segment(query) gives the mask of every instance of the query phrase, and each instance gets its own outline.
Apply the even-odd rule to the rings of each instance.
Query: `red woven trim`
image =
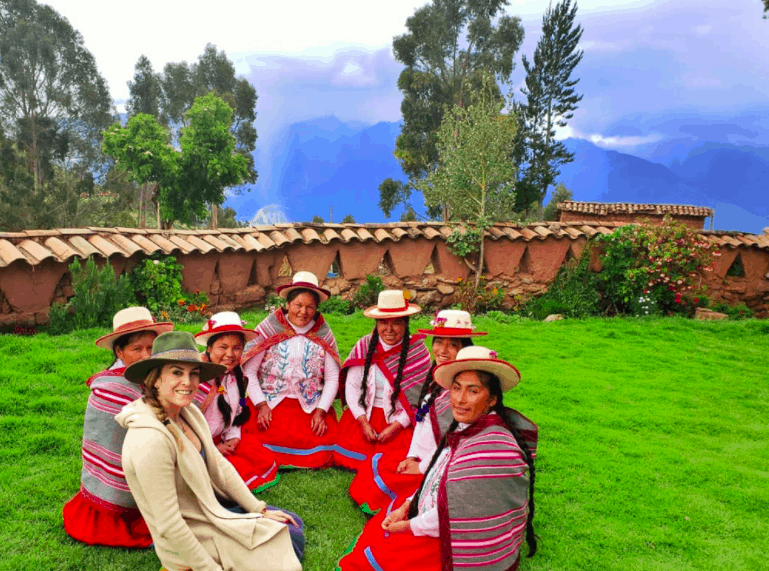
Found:
[[[284,329],[283,331],[268,338],[258,343],[247,352],[241,359],[241,363],[244,363],[258,354],[269,349],[275,345],[298,335],[288,322],[285,313],[278,309],[275,314],[277,320]],[[308,339],[317,344],[328,353],[330,353],[338,364],[340,364],[340,359],[337,350],[328,342],[316,334],[326,322],[322,315],[319,313],[314,325],[308,332],[304,334]]]
[[[215,334],[223,333],[228,332],[237,332],[245,334],[252,333],[254,330],[248,330],[238,325],[224,325],[215,328],[200,332],[194,335],[195,339],[196,338],[203,335],[207,335],[211,336]]]
[[[115,369],[111,370],[105,370],[95,374],[86,381],[86,385],[90,388],[91,383],[98,378],[103,377],[124,377],[125,367]]]
[[[446,487],[447,481],[448,467],[455,450],[452,450],[439,484],[437,501],[439,521],[439,537],[441,544],[441,559],[442,571],[453,571],[453,563],[451,541],[451,534],[447,491]]]
[[[409,307],[408,301],[403,307],[397,308],[382,308],[376,307],[376,310],[379,311],[389,313],[393,312],[391,313],[406,311]]]
[[[140,514],[139,508],[130,508],[110,503],[90,493],[81,485],[80,492],[84,499],[102,509],[122,514],[131,513]]]

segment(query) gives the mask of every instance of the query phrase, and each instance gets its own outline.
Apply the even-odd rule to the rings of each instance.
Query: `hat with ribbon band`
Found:
[[[467,338],[487,335],[486,332],[475,331],[475,327],[472,323],[471,315],[468,312],[460,310],[440,310],[436,314],[430,324],[434,328],[430,329],[419,329],[419,332],[430,336],[446,338]]]
[[[481,346],[468,346],[459,350],[455,360],[439,365],[433,371],[434,380],[442,387],[449,390],[456,375],[465,371],[485,371],[493,374],[499,378],[503,392],[512,388],[520,382],[520,373],[512,364],[497,358],[497,352]]]
[[[363,313],[365,317],[377,319],[386,319],[410,316],[421,312],[421,307],[415,304],[408,303],[403,291],[399,290],[385,290],[379,293],[377,305],[367,308]]]
[[[200,383],[221,375],[228,369],[223,365],[202,361],[196,342],[191,333],[182,331],[172,331],[160,335],[153,341],[151,358],[133,363],[126,369],[124,375],[127,380],[137,384],[142,383],[151,369],[171,363],[194,364],[200,368]]]
[[[243,328],[244,323],[236,312],[228,311],[213,314],[203,326],[202,331],[194,335],[195,339],[199,345],[207,346],[209,339],[215,335],[224,334],[238,334],[242,335],[247,343],[254,339],[259,335],[253,330]]]
[[[307,271],[299,271],[294,274],[291,284],[286,284],[278,287],[276,291],[279,296],[285,299],[291,291],[299,289],[305,289],[313,291],[318,294],[320,298],[320,302],[326,301],[330,298],[331,294],[329,290],[319,287],[319,282],[317,277],[314,273]]]
[[[159,334],[172,331],[174,327],[173,323],[167,322],[156,322],[147,308],[141,307],[128,307],[117,312],[113,318],[113,332],[97,339],[95,345],[101,348],[112,350],[115,341],[122,336],[142,331],[150,331]]]

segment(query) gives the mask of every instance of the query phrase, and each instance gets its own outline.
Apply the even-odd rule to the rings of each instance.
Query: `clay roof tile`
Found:
[[[22,252],[17,249],[12,243],[4,239],[0,239],[0,266],[5,267],[18,260],[23,260],[29,262]]]
[[[270,239],[279,247],[283,245],[291,242],[283,233],[277,230],[275,230],[269,233]]]
[[[194,235],[189,235],[184,239],[190,244],[196,248],[196,250],[204,254],[209,252],[215,249],[215,247],[209,243],[203,240],[199,237]]]
[[[214,247],[217,251],[222,252],[231,246],[226,243],[218,238],[210,234],[206,234],[199,237],[202,238],[200,239]]]
[[[320,236],[315,229],[311,228],[304,228],[300,230],[305,243],[310,243],[314,241],[322,241]]]
[[[54,257],[54,254],[49,250],[33,240],[27,239],[18,244],[17,248],[24,253],[26,258],[33,261],[33,265],[34,265],[50,257]]]
[[[161,235],[149,235],[147,238],[160,247],[166,255],[170,255],[176,250],[180,249],[175,243],[171,241],[167,238]]]
[[[274,248],[276,245],[266,233],[260,232],[256,236],[256,238],[265,249]]]
[[[431,240],[436,238],[442,236],[440,232],[434,228],[430,226],[425,226],[422,230],[425,237]]]
[[[325,228],[323,231],[323,235],[328,243],[335,239],[336,240],[345,242],[350,241],[342,238],[334,229],[330,228]]]
[[[525,227],[521,228],[520,232],[523,237],[525,241],[529,241],[536,237],[538,238],[540,234],[538,234],[529,228],[528,227]]]
[[[354,239],[360,240],[358,234],[351,229],[345,227],[340,230],[341,239],[346,243]]]
[[[304,241],[303,236],[295,228],[291,227],[292,228],[287,228],[281,233],[287,238],[289,242],[293,243],[295,241]]]
[[[69,240],[70,245],[76,249],[81,257],[86,258],[93,255],[100,256],[104,255],[81,235],[74,235],[69,237],[68,242]]]
[[[168,240],[184,254],[188,254],[193,252],[198,249],[184,238],[175,234],[170,234]]]
[[[393,236],[390,235],[386,230],[382,228],[378,228],[373,232],[376,241],[381,243],[385,240],[394,240]]]
[[[104,257],[109,258],[110,256],[118,254],[124,257],[127,257],[125,253],[112,242],[96,234],[89,237],[88,242],[97,249],[99,250]]]
[[[47,239],[46,239],[44,243],[49,250],[51,250],[59,261],[65,262],[78,255],[78,253],[65,242],[57,237],[53,236]]]
[[[240,251],[244,249],[240,242],[235,239],[234,240],[234,236],[225,234],[219,234],[216,238],[225,244],[230,248],[235,251]]]
[[[359,238],[362,242],[364,242],[368,240],[375,240],[374,236],[369,230],[364,227],[358,229],[357,233]]]

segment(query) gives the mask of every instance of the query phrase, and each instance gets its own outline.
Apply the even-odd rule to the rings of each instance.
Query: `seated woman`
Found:
[[[113,332],[96,340],[95,346],[112,351],[114,356],[113,365],[91,377],[86,383],[90,391],[84,418],[81,483],[80,491],[63,507],[63,520],[65,531],[74,539],[90,544],[120,547],[147,548],[152,542],[149,531],[137,507],[126,482],[120,460],[125,431],[114,419],[124,405],[140,397],[138,387],[124,378],[125,367],[150,356],[153,341],[157,334],[173,330],[173,323],[156,323],[147,309],[142,307],[131,307],[117,312],[113,318]]]
[[[253,418],[243,427],[243,434],[255,433],[261,442],[274,453],[279,467],[319,468],[330,464],[337,433],[337,417],[332,405],[338,391],[339,377],[339,355],[334,335],[322,315],[317,312],[318,305],[330,297],[330,292],[319,287],[317,278],[312,272],[300,271],[295,274],[291,284],[277,287],[278,294],[287,300],[286,309],[279,308],[262,321],[256,329],[258,336],[254,345],[243,358],[243,369],[249,380],[248,393]]]
[[[502,404],[503,392],[518,384],[519,372],[511,365],[496,358],[496,353],[485,348],[474,346],[461,349],[456,360],[436,367],[434,374],[436,382],[450,391],[450,401],[454,420],[435,453],[419,490],[396,509],[381,512],[368,523],[349,554],[340,559],[339,567],[342,571],[363,570],[390,571],[412,569],[440,570],[468,568],[489,571],[510,571],[518,568],[522,540],[525,535],[529,558],[535,554],[537,545],[533,527],[534,507],[534,459],[522,427],[527,431],[530,441],[536,433],[536,426]]]
[[[203,413],[192,405],[199,383],[224,374],[227,369],[222,365],[202,361],[192,334],[185,332],[171,332],[159,336],[153,344],[152,356],[127,368],[124,374],[128,380],[142,387],[142,398],[126,405],[116,419],[127,430],[122,453],[122,464],[129,487],[150,530],[157,556],[167,570],[219,571],[300,570],[299,556],[303,547],[303,534],[294,515],[271,509],[253,496],[231,464],[224,458],[215,445]]]
[[[373,454],[371,460],[362,465],[350,486],[350,494],[364,512],[373,513],[384,508],[399,496],[412,494],[419,486],[439,442],[454,417],[445,399],[441,399],[440,413],[432,406],[438,397],[449,393],[434,381],[433,372],[436,366],[453,361],[461,348],[472,345],[472,337],[483,336],[486,332],[476,332],[469,313],[461,310],[440,310],[431,323],[433,329],[419,329],[420,333],[433,337],[432,348],[434,359],[423,386],[418,401],[420,405],[416,413],[416,421],[410,447],[405,456]]]
[[[201,382],[195,400],[205,417],[217,448],[229,460],[252,491],[260,491],[277,483],[279,475],[273,453],[264,447],[254,434],[242,434],[241,427],[250,417],[251,412],[246,403],[246,392],[248,381],[240,366],[243,349],[246,343],[251,341],[258,335],[252,330],[244,329],[239,315],[234,312],[221,312],[212,316],[203,327],[203,331],[195,335],[197,343],[206,347],[205,358],[210,362],[224,365],[227,369],[223,375],[206,382]]]
[[[378,304],[365,310],[364,315],[377,321],[373,331],[357,342],[343,366],[341,377],[346,380],[343,396],[348,408],[343,414],[340,424],[338,442],[334,452],[334,460],[337,465],[355,470],[377,453],[386,453],[402,459],[410,445],[418,400],[426,374],[430,366],[430,355],[423,342],[424,335],[409,335],[409,317],[422,311],[418,305],[407,303],[403,292],[398,290],[385,290],[378,295]]]

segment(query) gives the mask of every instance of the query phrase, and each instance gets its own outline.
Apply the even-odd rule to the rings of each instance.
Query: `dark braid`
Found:
[[[418,515],[418,506],[420,497],[426,480],[426,476],[433,467],[441,453],[445,448],[447,444],[447,439],[448,435],[454,432],[459,424],[457,420],[453,420],[446,433],[442,438],[428,466],[419,488],[413,496],[409,507],[408,518],[411,519]]]
[[[379,334],[376,325],[375,325],[372,333],[367,352],[364,366],[361,395],[359,399],[359,405],[366,409],[367,382],[368,376],[373,358],[373,355],[379,343]]]
[[[250,417],[250,410],[246,405],[245,400],[245,396],[248,380],[243,373],[241,366],[238,363],[231,371],[236,379],[238,388],[241,407],[241,411],[232,422],[232,426],[240,426],[246,422]],[[226,399],[225,394],[219,394],[216,399],[218,409],[222,415],[224,421],[225,427],[229,427],[232,416],[232,408]],[[225,335],[238,335],[241,339],[241,343],[245,346],[245,338],[242,334],[235,332],[227,332],[212,336],[207,343],[206,356],[211,363],[210,350],[217,339]],[[216,389],[221,386],[223,376],[216,379],[215,384]]]
[[[425,410],[429,410],[436,398],[440,395],[443,390],[443,388],[434,381],[434,370],[437,365],[436,361],[433,360],[422,387],[417,403],[418,408],[422,408],[422,403],[429,392],[430,395],[425,404]],[[462,348],[474,345],[473,344],[472,339],[468,337],[459,338]],[[433,344],[437,338],[437,337],[433,338]]]
[[[397,399],[400,393],[403,372],[407,359],[410,346],[409,317],[407,316],[403,318],[405,322],[405,328],[404,335],[401,341],[401,349],[397,375],[395,379],[395,384],[393,392],[391,396],[391,415],[395,412]]]
[[[232,372],[236,378],[239,394],[239,399],[241,408],[241,412],[237,415],[233,421],[233,426],[241,426],[250,419],[251,412],[245,401],[248,383],[248,379],[244,374],[240,364],[233,368]]]

